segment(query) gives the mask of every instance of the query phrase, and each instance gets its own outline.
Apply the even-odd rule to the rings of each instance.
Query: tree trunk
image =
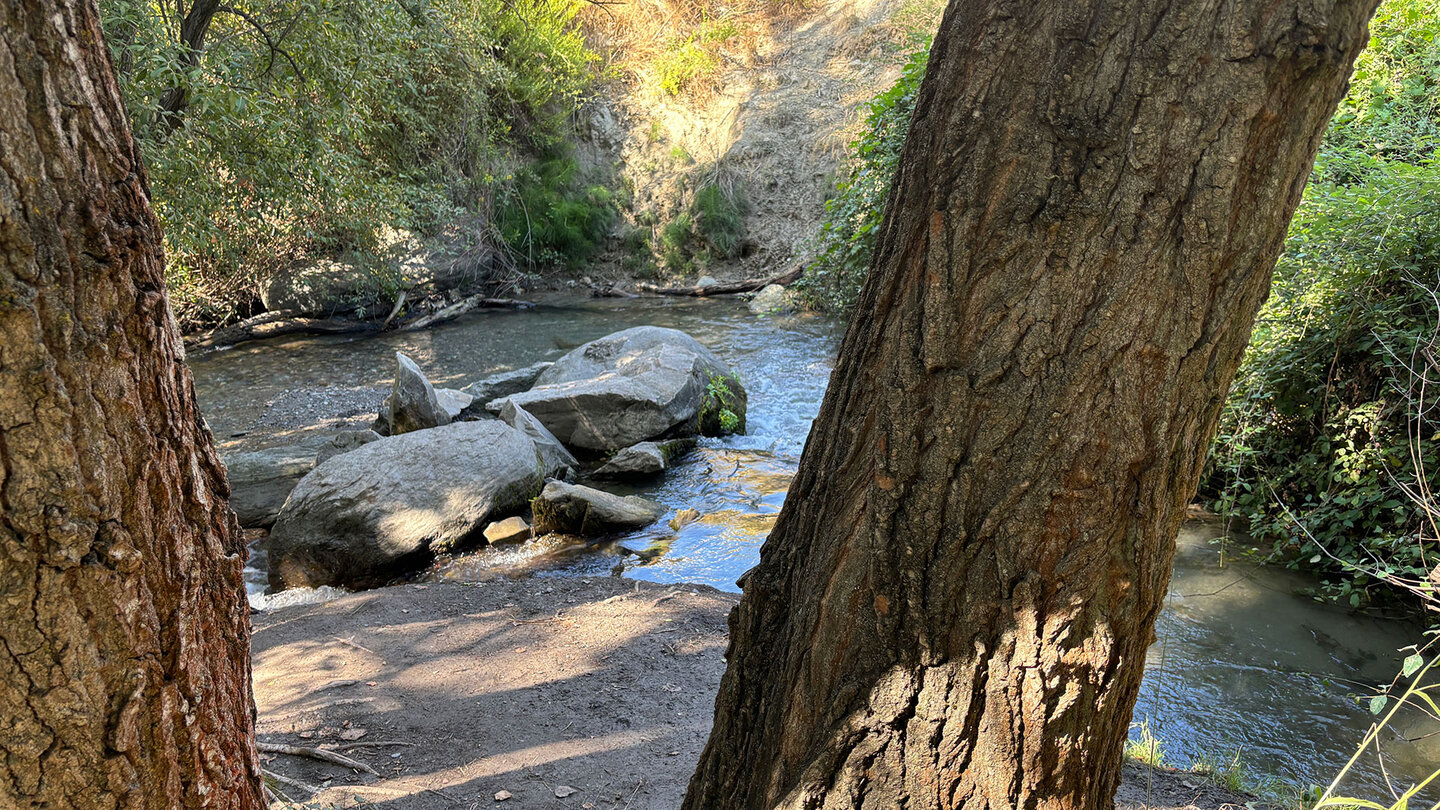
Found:
[[[241,576],[244,550],[212,439],[199,413],[164,289],[160,230],[149,206],[145,176],[121,105],[93,0],[8,0],[0,5],[0,808],[263,808],[249,684],[248,615]]]
[[[715,726],[686,799],[685,808],[1110,808],[1145,658],[1171,570],[1175,536],[1322,134],[1359,50],[1376,0],[953,0],[937,34],[878,248],[790,495],[731,620],[730,663],[717,700]]]

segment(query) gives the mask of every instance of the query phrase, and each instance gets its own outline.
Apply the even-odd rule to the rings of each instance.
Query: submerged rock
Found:
[[[667,436],[716,435],[743,430],[746,399],[745,390],[729,366],[693,338],[677,330],[647,326],[624,330],[591,342],[568,353],[539,375],[533,389],[488,402],[487,408],[497,413],[510,401],[529,411],[568,447],[599,452],[617,450],[647,440]]]
[[[661,504],[636,496],[620,496],[588,487],[549,480],[540,495],[531,502],[535,532],[540,533],[552,532],[585,536],[593,536],[641,528],[657,521],[667,511]]]
[[[302,479],[281,511],[269,538],[269,576],[272,587],[335,585],[366,587],[380,584],[401,573],[425,565],[436,552],[449,551],[480,539],[480,530],[493,515],[517,512],[542,488],[542,461],[534,442],[523,433],[499,421],[459,423],[382,439],[325,461]]]
[[[661,442],[642,442],[620,450],[605,464],[593,473],[596,477],[607,478],[634,478],[655,475],[665,470],[673,459],[694,448],[697,443],[692,439],[678,439]]]

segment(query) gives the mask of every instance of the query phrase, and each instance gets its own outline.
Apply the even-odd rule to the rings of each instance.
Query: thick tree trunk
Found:
[[[935,42],[874,263],[789,497],[731,622],[732,640],[712,734],[686,799],[685,808],[1109,808],[1118,781],[1122,748],[1172,563],[1174,538],[1322,133],[1361,47],[1376,0],[952,0]]]
[[[0,5],[0,808],[262,808],[249,681],[248,614],[241,577],[244,550],[210,434],[201,419],[164,289],[159,227],[149,208],[145,179],[121,104],[92,0],[8,0]]]

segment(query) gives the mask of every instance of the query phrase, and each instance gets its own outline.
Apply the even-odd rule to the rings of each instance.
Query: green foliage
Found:
[[[101,0],[102,17],[125,99],[149,170],[155,206],[165,228],[172,292],[183,315],[202,316],[206,307],[220,307],[276,267],[301,256],[376,251],[387,227],[427,231],[454,221],[469,210],[484,215],[526,153],[548,149],[563,137],[570,112],[589,87],[592,57],[576,28],[577,0],[521,0],[509,4],[459,0],[377,3],[356,0],[247,0],[223,6],[210,23],[202,53],[190,54],[180,42],[176,9],[151,0]],[[186,88],[190,104],[177,116],[161,115],[161,99],[173,88]]]
[[[1138,730],[1139,734],[1138,738],[1131,738],[1127,740],[1124,750],[1124,755],[1126,759],[1137,761],[1146,765],[1157,768],[1164,767],[1166,762],[1165,755],[1161,741],[1154,735],[1147,720],[1137,724],[1132,724],[1132,730]]]
[[[1434,384],[1440,259],[1440,142],[1435,141],[1440,100],[1440,5],[1434,0],[1389,0],[1377,18],[1375,43],[1362,59],[1357,81],[1330,130],[1316,172],[1293,221],[1285,251],[1222,420],[1204,486],[1222,509],[1248,518],[1252,537],[1273,544],[1275,558],[1326,573],[1328,595],[1357,607],[1387,589],[1375,585],[1387,577],[1424,581],[1439,548],[1418,500],[1440,481],[1436,407],[1425,395],[1424,384]]]
[[[567,155],[542,160],[517,172],[515,183],[505,190],[498,207],[497,220],[501,236],[513,251],[531,264],[566,264],[574,267],[591,256],[605,238],[618,212],[618,207],[614,196],[604,185],[584,183],[577,160]]]
[[[694,31],[671,39],[656,58],[654,68],[656,77],[663,93],[673,96],[693,88],[703,80],[713,77],[718,72],[721,63],[718,46],[741,34],[741,28],[735,18],[724,16],[716,19],[704,20]]]
[[[737,186],[712,181],[703,186],[696,192],[691,210],[698,233],[712,257],[727,259],[737,257],[742,249],[745,233],[744,217],[749,207],[748,200],[742,189]]]
[[[700,432],[704,435],[721,435],[744,430],[744,417],[734,409],[739,406],[739,400],[730,385],[731,379],[724,376],[712,374],[709,378],[699,414]]]
[[[883,220],[884,212],[928,59],[929,37],[922,38],[895,85],[871,101],[863,133],[852,145],[853,162],[837,185],[834,196],[826,203],[826,212],[810,267],[797,287],[809,305],[820,310],[842,313],[853,307],[869,268]]]

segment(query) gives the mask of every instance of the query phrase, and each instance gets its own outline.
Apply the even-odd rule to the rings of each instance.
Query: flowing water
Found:
[[[253,343],[191,359],[199,397],[217,438],[226,449],[298,440],[305,425],[369,419],[393,373],[393,352],[404,351],[439,385],[457,386],[494,372],[556,357],[582,343],[628,326],[651,324],[683,329],[716,351],[738,371],[749,393],[747,435],[706,441],[653,485],[631,489],[672,509],[696,509],[701,517],[675,531],[667,519],[649,529],[609,542],[581,547],[545,539],[438,560],[423,578],[477,581],[496,576],[610,574],[662,582],[699,582],[734,591],[736,578],[758,560],[758,550],[778,513],[829,376],[840,329],[830,320],[806,316],[755,319],[739,301],[586,299],[543,306],[531,311],[480,314],[424,332],[354,337],[306,337]],[[1189,522],[1180,534],[1174,578],[1135,715],[1164,745],[1168,763],[1185,766],[1201,758],[1228,759],[1237,751],[1252,770],[1298,784],[1325,783],[1353,752],[1373,718],[1352,697],[1394,676],[1402,648],[1421,637],[1414,625],[1358,616],[1299,595],[1315,583],[1299,575],[1235,559],[1235,546],[1214,523]],[[1440,763],[1440,736],[1409,744],[1390,736],[1384,766],[1398,783],[1416,782]],[[1360,783],[1376,799],[1385,779],[1376,757],[1365,757],[1357,767]],[[251,569],[254,599],[276,606],[315,594],[260,595],[264,572]],[[1412,738],[1435,730],[1408,716],[1399,730]]]

